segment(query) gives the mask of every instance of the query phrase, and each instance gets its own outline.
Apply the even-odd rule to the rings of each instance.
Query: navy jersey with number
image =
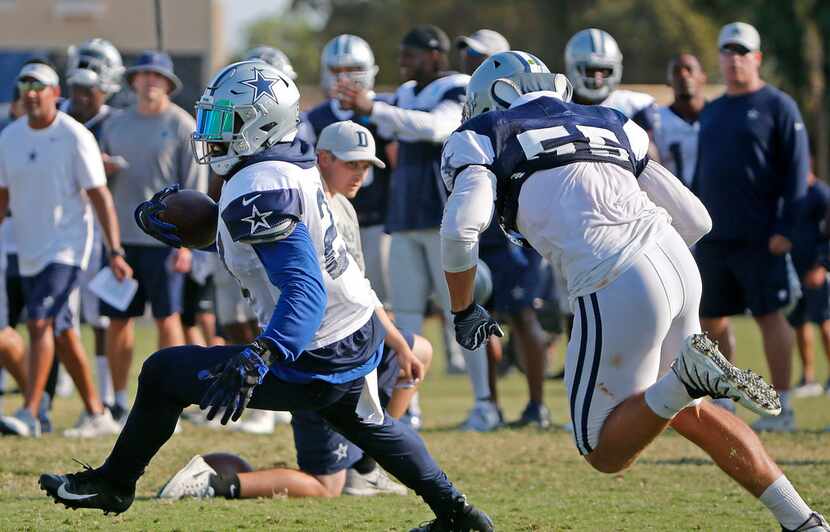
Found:
[[[469,165],[487,166],[497,177],[497,213],[507,218],[500,221],[510,229],[515,222],[515,212],[511,212],[511,202],[515,203],[521,183],[528,174],[538,170],[560,167],[575,162],[589,161],[616,164],[638,176],[647,162],[648,135],[621,112],[601,106],[587,106],[564,102],[553,96],[535,93],[509,109],[485,113],[466,122],[447,141],[442,154],[442,177],[450,190],[458,173]]]

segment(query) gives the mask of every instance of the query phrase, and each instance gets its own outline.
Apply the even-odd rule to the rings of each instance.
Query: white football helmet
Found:
[[[243,60],[247,61],[259,59],[267,63],[281,71],[294,81],[297,77],[297,74],[290,62],[286,54],[280,50],[276,48],[268,46],[258,46],[248,51]]]
[[[564,101],[571,101],[572,88],[565,75],[552,73],[538,57],[523,51],[509,51],[491,55],[473,73],[467,86],[466,99],[464,110],[464,121],[488,111],[507,109],[517,97],[528,92],[541,91],[551,91]]]
[[[99,38],[93,38],[77,46],[71,46],[68,51],[66,75],[68,83],[95,87],[108,94],[113,94],[119,91],[121,87],[120,83],[124,72],[123,62],[120,53],[110,42]]]
[[[366,41],[357,36],[348,34],[341,34],[332,39],[324,46],[321,56],[321,86],[328,95],[339,77],[343,76],[370,90],[373,88],[375,79],[379,69],[375,62],[374,55],[371,48]],[[332,72],[332,68],[350,68],[350,71],[337,74]]]
[[[196,106],[196,130],[192,136],[192,146],[195,158],[199,164],[209,164],[218,175],[225,175],[244,157],[253,155],[278,142],[288,135],[296,131],[299,120],[299,108],[300,94],[294,83],[287,75],[261,60],[234,63],[220,70],[209,83]]]
[[[605,100],[611,92],[617,88],[621,81],[623,69],[623,56],[615,39],[608,33],[595,27],[579,31],[568,41],[565,50],[566,73],[580,99],[593,103],[599,103]],[[603,69],[608,71],[601,84],[597,85],[595,78],[588,73],[588,69]]]

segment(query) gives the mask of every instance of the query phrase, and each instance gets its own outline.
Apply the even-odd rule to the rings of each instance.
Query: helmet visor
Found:
[[[222,141],[229,142],[233,134],[234,122],[234,112],[230,102],[219,101],[215,105],[198,103],[196,111],[196,129],[193,135],[193,139],[197,141],[212,141],[217,142]]]

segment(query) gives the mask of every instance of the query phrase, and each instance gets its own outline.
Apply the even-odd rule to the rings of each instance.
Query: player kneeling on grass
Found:
[[[299,92],[291,80],[271,66],[259,61],[236,63],[222,69],[209,84],[197,105],[197,129],[192,138],[197,161],[208,164],[226,180],[220,198],[216,247],[224,265],[237,280],[257,314],[263,332],[250,345],[211,347],[183,346],[159,350],[143,363],[135,404],[110,455],[101,467],[67,475],[43,474],[39,485],[56,501],[73,508],[97,508],[109,512],[124,512],[133,502],[136,483],[154,455],[171,436],[182,409],[192,403],[208,410],[208,420],[221,413],[222,424],[238,419],[246,406],[269,410],[313,410],[427,502],[437,517],[425,530],[493,530],[491,519],[470,505],[433,460],[420,436],[384,412],[378,399],[377,370],[382,358],[385,327],[375,312],[376,296],[349,254],[335,226],[310,146],[295,138],[299,112]],[[165,243],[181,244],[172,220],[158,221],[159,206],[151,200],[139,206],[136,216],[144,230]],[[423,367],[416,358],[398,353],[405,379],[420,379]]]
[[[442,175],[450,191],[442,225],[443,254],[458,342],[472,350],[490,335],[502,332],[484,309],[471,302],[478,236],[490,224],[494,202],[498,223],[530,245],[563,271],[576,320],[566,358],[566,379],[575,439],[580,452],[599,472],[616,473],[630,466],[645,447],[669,426],[705,450],[721,468],[768,507],[785,530],[830,530],[825,519],[810,509],[770,457],[753,431],[740,418],[699,398],[731,398],[760,415],[776,415],[782,410],[776,392],[756,374],[733,367],[701,332],[698,316],[701,291],[700,275],[688,248],[709,230],[712,222],[703,206],[677,178],[647,157],[648,137],[645,131],[614,109],[570,104],[571,87],[565,76],[551,73],[536,56],[514,51],[493,55],[474,72],[467,89],[466,122],[449,138],[443,149]]]

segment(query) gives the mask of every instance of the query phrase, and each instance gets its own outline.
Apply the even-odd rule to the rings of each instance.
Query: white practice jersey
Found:
[[[679,116],[668,106],[660,106],[658,110],[658,124],[654,131],[654,140],[658,150],[661,164],[675,175],[681,178],[687,186],[691,186],[696,167],[698,147],[699,122],[690,123]]]
[[[633,118],[642,111],[655,104],[655,99],[651,96],[645,93],[627,90],[618,89],[611,92],[605,100],[599,104],[603,106],[618,110],[629,118]]]
[[[299,213],[300,222],[305,224],[315,247],[327,294],[327,301],[322,324],[305,350],[313,350],[346,338],[364,325],[372,317],[377,299],[368,282],[347,250],[342,238],[337,231],[330,206],[326,200],[321,180],[316,167],[304,168],[285,161],[263,161],[241,169],[224,185],[219,204],[220,215],[217,233],[217,247],[229,272],[238,282],[257,316],[261,328],[269,323],[280,295],[280,290],[272,284],[264,267],[251,244],[234,240],[232,235],[249,230],[252,238],[278,231],[281,218],[277,208],[286,213]]]

